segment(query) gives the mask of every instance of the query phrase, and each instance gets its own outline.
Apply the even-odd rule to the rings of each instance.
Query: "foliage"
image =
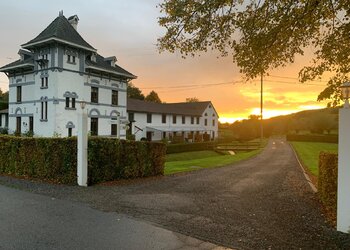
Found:
[[[300,72],[300,78],[302,82],[315,79],[329,72],[335,74],[329,80],[327,88],[319,95],[318,100],[333,98],[333,105],[338,103],[340,99],[339,84],[349,79],[350,65],[350,34],[349,3],[345,0],[320,1],[316,0],[296,1],[269,0],[263,1],[189,0],[165,0],[159,6],[163,15],[159,19],[159,24],[167,29],[165,35],[158,40],[158,47],[160,51],[166,50],[172,52],[178,51],[185,57],[196,53],[205,52],[209,49],[217,50],[223,57],[231,53],[233,58],[247,79],[252,79],[267,73],[271,69],[287,65],[294,62],[296,54],[303,55],[305,51],[311,48],[315,51],[311,66],[304,67]]]
[[[0,110],[6,109],[8,108],[9,96],[9,92],[7,91],[8,92],[3,92],[0,88]]]
[[[0,128],[0,135],[4,135],[8,134],[9,131],[8,128],[4,127],[6,128]]]
[[[135,86],[130,82],[129,84],[128,82],[127,93],[127,97],[130,98],[134,99],[143,100],[145,99],[145,97],[142,93],[140,89]]]
[[[190,98],[186,98],[186,102],[192,103],[197,102],[199,102],[199,99],[195,97],[188,97]]]
[[[211,150],[215,147],[216,143],[214,142],[195,142],[197,143],[192,143],[174,144],[168,144],[166,153],[168,154],[185,152],[198,151],[207,150]]]
[[[305,167],[315,176],[319,176],[319,156],[322,151],[333,152],[337,152],[338,145],[334,143],[330,143],[310,142],[298,142],[292,141],[291,144],[295,150],[299,158]]]
[[[338,135],[314,135],[306,134],[302,135],[294,134],[288,134],[287,136],[287,140],[289,141],[293,141],[312,142],[316,142],[333,143],[338,143]]]
[[[73,137],[71,138],[36,138],[5,136],[0,136],[0,173],[21,176],[25,176],[49,180],[61,183],[67,183],[71,184],[76,183],[77,161],[77,139]],[[124,178],[134,178],[157,175],[161,175],[164,171],[165,153],[166,149],[165,145],[161,143],[157,143],[126,141],[108,138],[93,137],[88,140],[88,180],[89,184],[94,184],[99,182],[108,181]]]
[[[338,155],[334,153],[321,152],[319,156],[319,172],[318,189],[318,193],[320,198],[324,205],[331,209],[332,213],[336,213],[337,201],[337,189],[338,167]]]
[[[161,100],[156,92],[152,90],[145,98],[145,101],[153,102],[158,103],[162,103]]]

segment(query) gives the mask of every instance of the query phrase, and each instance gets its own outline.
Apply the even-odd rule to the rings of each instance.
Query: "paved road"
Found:
[[[200,241],[194,238],[188,237],[160,228],[113,213],[108,213],[95,210],[74,202],[58,200],[56,199],[0,186],[0,249],[134,249],[185,249],[191,247],[202,249],[221,249],[212,244]]]
[[[306,181],[293,153],[291,148],[285,141],[277,139],[270,141],[263,153],[252,159],[230,166],[214,169],[201,170],[181,175],[130,182],[113,186],[98,186],[83,188],[73,186],[51,185],[18,180],[2,177],[0,181],[8,185],[14,185],[20,188],[63,199],[85,202],[96,208],[106,211],[114,211],[152,222],[171,230],[220,245],[241,249],[350,249],[350,236],[336,232],[330,225],[326,223],[321,211],[317,198]]]

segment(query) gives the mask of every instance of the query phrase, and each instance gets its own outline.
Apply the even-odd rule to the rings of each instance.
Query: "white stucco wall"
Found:
[[[64,136],[68,136],[68,130],[66,126],[69,121],[76,127],[72,129],[72,136],[77,135],[77,122],[78,112],[81,112],[80,101],[83,100],[87,102],[85,110],[88,114],[98,118],[98,135],[107,136],[111,136],[111,115],[115,111],[119,113],[121,122],[125,123],[127,118],[126,105],[126,92],[127,84],[104,78],[89,76],[85,74],[80,74],[79,56],[76,57],[76,64],[67,63],[67,55],[63,54],[63,70],[54,69],[42,70],[36,73],[20,76],[10,78],[9,105],[9,127],[12,134],[16,129],[16,116],[21,116],[21,133],[27,132],[29,128],[29,116],[33,116],[34,120],[34,135],[39,136],[50,137],[54,135]],[[75,109],[66,109],[65,98],[66,91],[77,94]],[[47,99],[48,104],[47,121],[41,120],[41,99]],[[97,104],[90,103],[91,99],[91,84],[99,88],[99,96]],[[112,89],[118,90],[118,106],[111,106]],[[57,67],[58,63],[58,50],[55,48],[55,62],[51,63],[51,54],[48,54],[48,65]],[[17,94],[16,86],[22,86],[22,103],[16,103]],[[41,78],[47,76],[49,80],[47,88],[41,88]],[[125,127],[121,126],[120,132],[121,138],[125,138],[126,132]],[[88,130],[90,130],[90,117],[88,120]]]
[[[194,117],[194,124],[191,124],[191,116],[185,116],[185,124],[182,123],[182,115],[176,115],[176,124],[173,123],[173,114],[166,114],[166,123],[162,123],[162,114],[158,114],[152,113],[152,123],[147,123],[147,113],[134,113],[134,118],[135,122],[133,124],[132,132],[135,136],[136,141],[147,137],[147,131],[152,131],[152,140],[156,141],[163,139],[163,133],[164,132],[150,129],[147,129],[147,127],[158,128],[161,130],[167,131],[166,133],[166,137],[169,137],[169,133],[173,130],[177,131],[181,130],[185,131],[185,137],[187,137],[188,131],[200,131],[201,134],[207,132],[211,137],[218,138],[218,118],[216,113],[214,109],[210,104],[199,118],[199,124],[197,124],[197,117]],[[207,124],[205,127],[205,119],[207,119]],[[177,132],[179,136],[183,132]],[[142,131],[139,130],[135,127],[139,127]],[[214,119],[214,125],[212,124]]]

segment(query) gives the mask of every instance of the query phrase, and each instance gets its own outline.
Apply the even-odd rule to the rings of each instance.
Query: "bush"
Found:
[[[209,150],[213,150],[216,145],[216,143],[214,142],[200,142],[196,143],[192,143],[176,144],[171,144],[167,145],[167,149],[166,153],[169,154],[174,153],[189,152],[194,151]]]
[[[334,153],[321,152],[319,156],[319,169],[318,186],[318,190],[319,196],[324,205],[328,207],[332,212],[336,213],[337,199],[337,189],[338,167],[338,155]]]
[[[292,134],[288,134],[287,136],[287,140],[290,141],[299,141],[316,142],[335,143],[338,143],[338,135],[304,135]]]
[[[0,174],[9,174],[19,176],[25,176],[49,180],[56,182],[70,184],[76,183],[77,161],[77,138],[33,138],[6,136],[0,136]],[[88,183],[92,184],[124,178],[133,178],[158,175],[164,174],[165,153],[166,149],[165,144],[157,143],[126,141],[109,138],[91,137],[88,142]]]

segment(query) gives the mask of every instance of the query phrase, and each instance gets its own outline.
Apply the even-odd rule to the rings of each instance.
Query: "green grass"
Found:
[[[338,144],[333,143],[329,143],[307,142],[291,142],[291,144],[297,153],[298,156],[301,161],[305,167],[307,167],[310,171],[310,172],[316,176],[318,176],[318,167],[319,155],[321,151],[331,152],[335,152],[335,154],[338,150]]]
[[[178,153],[170,154],[166,155],[166,162],[179,161],[183,161],[196,159],[212,157],[221,155],[219,154],[214,151],[209,151],[209,150],[207,151],[198,151],[190,152]]]
[[[212,168],[226,165],[241,161],[247,159],[256,155],[261,152],[261,149],[248,152],[240,152],[235,155],[221,155],[215,152],[211,151],[202,151],[181,153],[168,155],[166,160],[165,167],[165,175],[167,175],[182,172],[186,172],[206,168]]]

